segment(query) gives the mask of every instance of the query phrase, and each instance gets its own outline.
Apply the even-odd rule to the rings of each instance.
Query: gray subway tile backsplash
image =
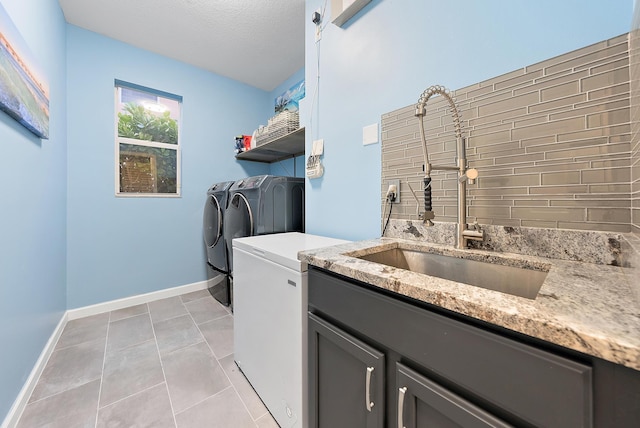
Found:
[[[576,171],[566,172],[545,173],[541,174],[541,185],[557,185],[576,184],[580,184],[580,172]]]
[[[568,130],[581,129],[585,128],[585,119],[582,117],[575,117],[577,118],[572,118],[554,121],[551,121],[541,124],[514,129],[512,132],[513,139],[518,139],[535,137],[540,136],[555,135]]]
[[[626,199],[593,199],[589,200],[583,199],[561,199],[557,200],[549,200],[550,206],[566,206],[575,207],[598,208],[630,208],[630,201]]]
[[[575,171],[579,171],[586,168],[590,166],[589,162],[576,162],[572,163],[556,162],[549,164],[548,162],[543,164],[539,162],[536,165],[519,167],[514,168],[514,173],[517,174],[538,172],[542,173],[547,172]]]
[[[589,128],[613,125],[624,123],[629,123],[630,120],[628,104],[626,107],[615,110],[610,110],[599,113],[593,114],[587,116],[587,125]]]
[[[629,81],[629,67],[622,67],[617,69],[607,71],[585,78],[581,80],[581,90],[586,92],[601,89],[610,86],[617,85]]]
[[[540,101],[550,101],[555,99],[562,98],[574,95],[580,93],[579,82],[578,80],[572,80],[565,83],[561,83],[554,86],[549,87],[545,89],[541,89],[540,94]],[[587,75],[587,72],[581,72],[586,75]]]
[[[628,57],[627,51],[628,51],[626,40],[616,45],[607,47],[603,49],[581,55],[574,59],[557,63],[559,64],[549,66],[544,70],[549,73],[554,73],[563,70],[571,69],[580,70],[586,67],[590,68],[598,65],[605,61],[608,63],[615,62],[616,57],[618,59],[620,54],[627,54],[624,58]]]
[[[640,199],[640,126],[635,126],[633,136],[631,122],[640,120],[640,65],[640,54],[636,60],[629,57],[629,35],[623,35],[535,64],[451,92],[462,115],[463,133],[466,137],[468,166],[479,169],[480,176],[476,183],[467,187],[469,222],[477,221],[497,226],[515,226],[624,232],[640,229],[640,201],[633,210],[633,201]],[[393,209],[393,220],[417,220],[416,202],[404,181],[408,179],[416,192],[421,193],[423,165],[418,119],[414,117],[415,99],[409,105],[382,115],[382,202],[385,194],[387,180],[400,177],[402,203]],[[425,123],[431,164],[455,165],[455,139],[448,105],[442,97],[434,97],[428,102]],[[437,222],[456,222],[456,174],[434,171],[432,175],[433,203]],[[430,84],[446,84],[446,82],[425,82],[425,88]]]
[[[504,100],[496,101],[491,100],[483,105],[479,105],[478,108],[479,117],[494,114],[511,110],[539,102],[539,93],[529,90],[529,92],[522,95],[516,96],[511,95],[511,93],[507,93],[503,95]]]
[[[603,112],[608,112],[617,109],[622,109],[628,111],[629,101],[624,94],[597,100],[578,103],[577,102],[572,110],[552,113],[549,115],[550,120],[556,120],[571,117],[583,116],[594,113]],[[600,126],[602,125],[589,125],[589,127]],[[624,122],[628,122],[628,119]]]
[[[536,197],[545,197],[549,198],[554,195],[572,195],[584,193],[589,193],[589,186],[585,185],[559,186],[557,185],[544,185],[546,186],[535,187],[529,188],[529,195],[536,195]]]
[[[600,183],[630,182],[630,170],[627,166],[621,168],[592,169],[582,171],[582,182],[587,184]]]
[[[629,81],[621,84],[607,87],[601,89],[593,90],[587,93],[587,98],[590,100],[595,100],[615,95],[624,94],[628,94],[630,89]]]

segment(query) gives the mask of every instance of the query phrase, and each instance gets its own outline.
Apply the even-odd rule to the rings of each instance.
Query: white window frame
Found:
[[[181,146],[182,96],[178,100],[180,108],[179,112],[177,144],[173,144],[142,140],[118,136],[118,124],[119,120],[118,115],[120,111],[121,88],[132,88],[136,90],[150,93],[157,96],[162,97],[164,93],[159,91],[137,85],[129,85],[125,82],[115,81],[115,101],[114,123],[115,135],[115,146],[114,165],[115,169],[114,180],[115,197],[132,198],[181,198]],[[152,193],[120,192],[120,144],[126,144],[154,148],[167,149],[176,151],[176,193]]]

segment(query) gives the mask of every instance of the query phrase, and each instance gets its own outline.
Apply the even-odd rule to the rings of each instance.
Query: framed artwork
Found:
[[[275,99],[275,113],[279,113],[286,110],[293,112],[298,110],[298,103],[300,99],[304,98],[305,94],[305,80],[303,79],[295,84]]]
[[[49,89],[47,80],[35,60],[22,37],[4,9],[0,3],[0,109],[17,121],[38,137],[44,139],[49,139]]]

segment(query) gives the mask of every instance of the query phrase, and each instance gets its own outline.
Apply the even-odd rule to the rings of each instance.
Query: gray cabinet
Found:
[[[460,427],[471,428],[505,428],[513,426],[500,420],[484,410],[446,389],[419,373],[405,366],[401,363],[396,363],[396,383],[398,418],[397,427],[408,428],[456,428]]]
[[[319,351],[317,330],[310,332],[310,413],[321,420],[323,415],[331,415],[334,425],[311,424],[311,426],[357,427],[374,426],[396,427],[401,416],[404,427],[491,426],[510,426],[562,428],[581,427],[640,426],[640,372],[511,332],[349,279],[313,267],[309,272],[309,304],[310,330],[312,322],[321,324],[326,337],[331,330],[346,343],[357,344],[353,349],[367,349],[386,365],[378,373],[384,372],[384,379],[375,379],[383,384],[385,403],[376,401],[375,407],[384,407],[384,425],[367,425],[353,418],[345,425],[338,422],[353,417],[344,402],[337,399],[343,407],[334,407],[329,400],[320,395],[353,395],[351,383],[364,384],[350,379],[344,384],[341,380],[350,377],[363,379],[366,363],[354,364],[353,374],[335,373],[336,378],[322,390],[311,381],[331,373],[333,366],[341,366],[335,350]],[[360,385],[359,396],[353,400],[362,409],[364,387]],[[323,358],[334,361],[324,367]]]
[[[384,354],[327,322],[311,314],[309,318],[309,357],[311,369],[309,379],[309,388],[317,405],[310,407],[310,426],[314,428],[330,428],[351,427],[384,428],[384,371],[385,365]]]

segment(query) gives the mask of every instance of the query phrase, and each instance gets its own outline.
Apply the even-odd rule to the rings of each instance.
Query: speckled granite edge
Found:
[[[624,234],[608,232],[518,227],[482,225],[486,237],[485,242],[471,241],[472,248],[501,252],[507,252],[556,259],[617,266],[630,266],[630,255],[623,250]],[[385,233],[385,237],[422,241],[453,246],[455,242],[456,232],[456,224],[448,222],[435,222],[434,226],[428,228],[420,221],[401,220],[391,219]]]
[[[635,233],[625,234],[625,240],[622,245],[622,252],[628,255],[629,264],[632,268],[634,272],[631,276],[631,280],[630,285],[635,296],[637,302],[640,302],[640,235]]]
[[[549,265],[549,271],[536,299],[532,300],[378,264],[349,256],[400,246],[428,251],[442,251],[445,246],[406,240],[381,238],[298,253],[299,259],[312,265],[385,289],[465,315],[638,370],[640,370],[640,305],[630,285],[638,280],[634,277],[636,270],[620,267],[500,253],[501,260],[523,260],[532,265]],[[466,250],[470,255],[491,254],[480,250]],[[460,250],[448,249],[453,253]]]

